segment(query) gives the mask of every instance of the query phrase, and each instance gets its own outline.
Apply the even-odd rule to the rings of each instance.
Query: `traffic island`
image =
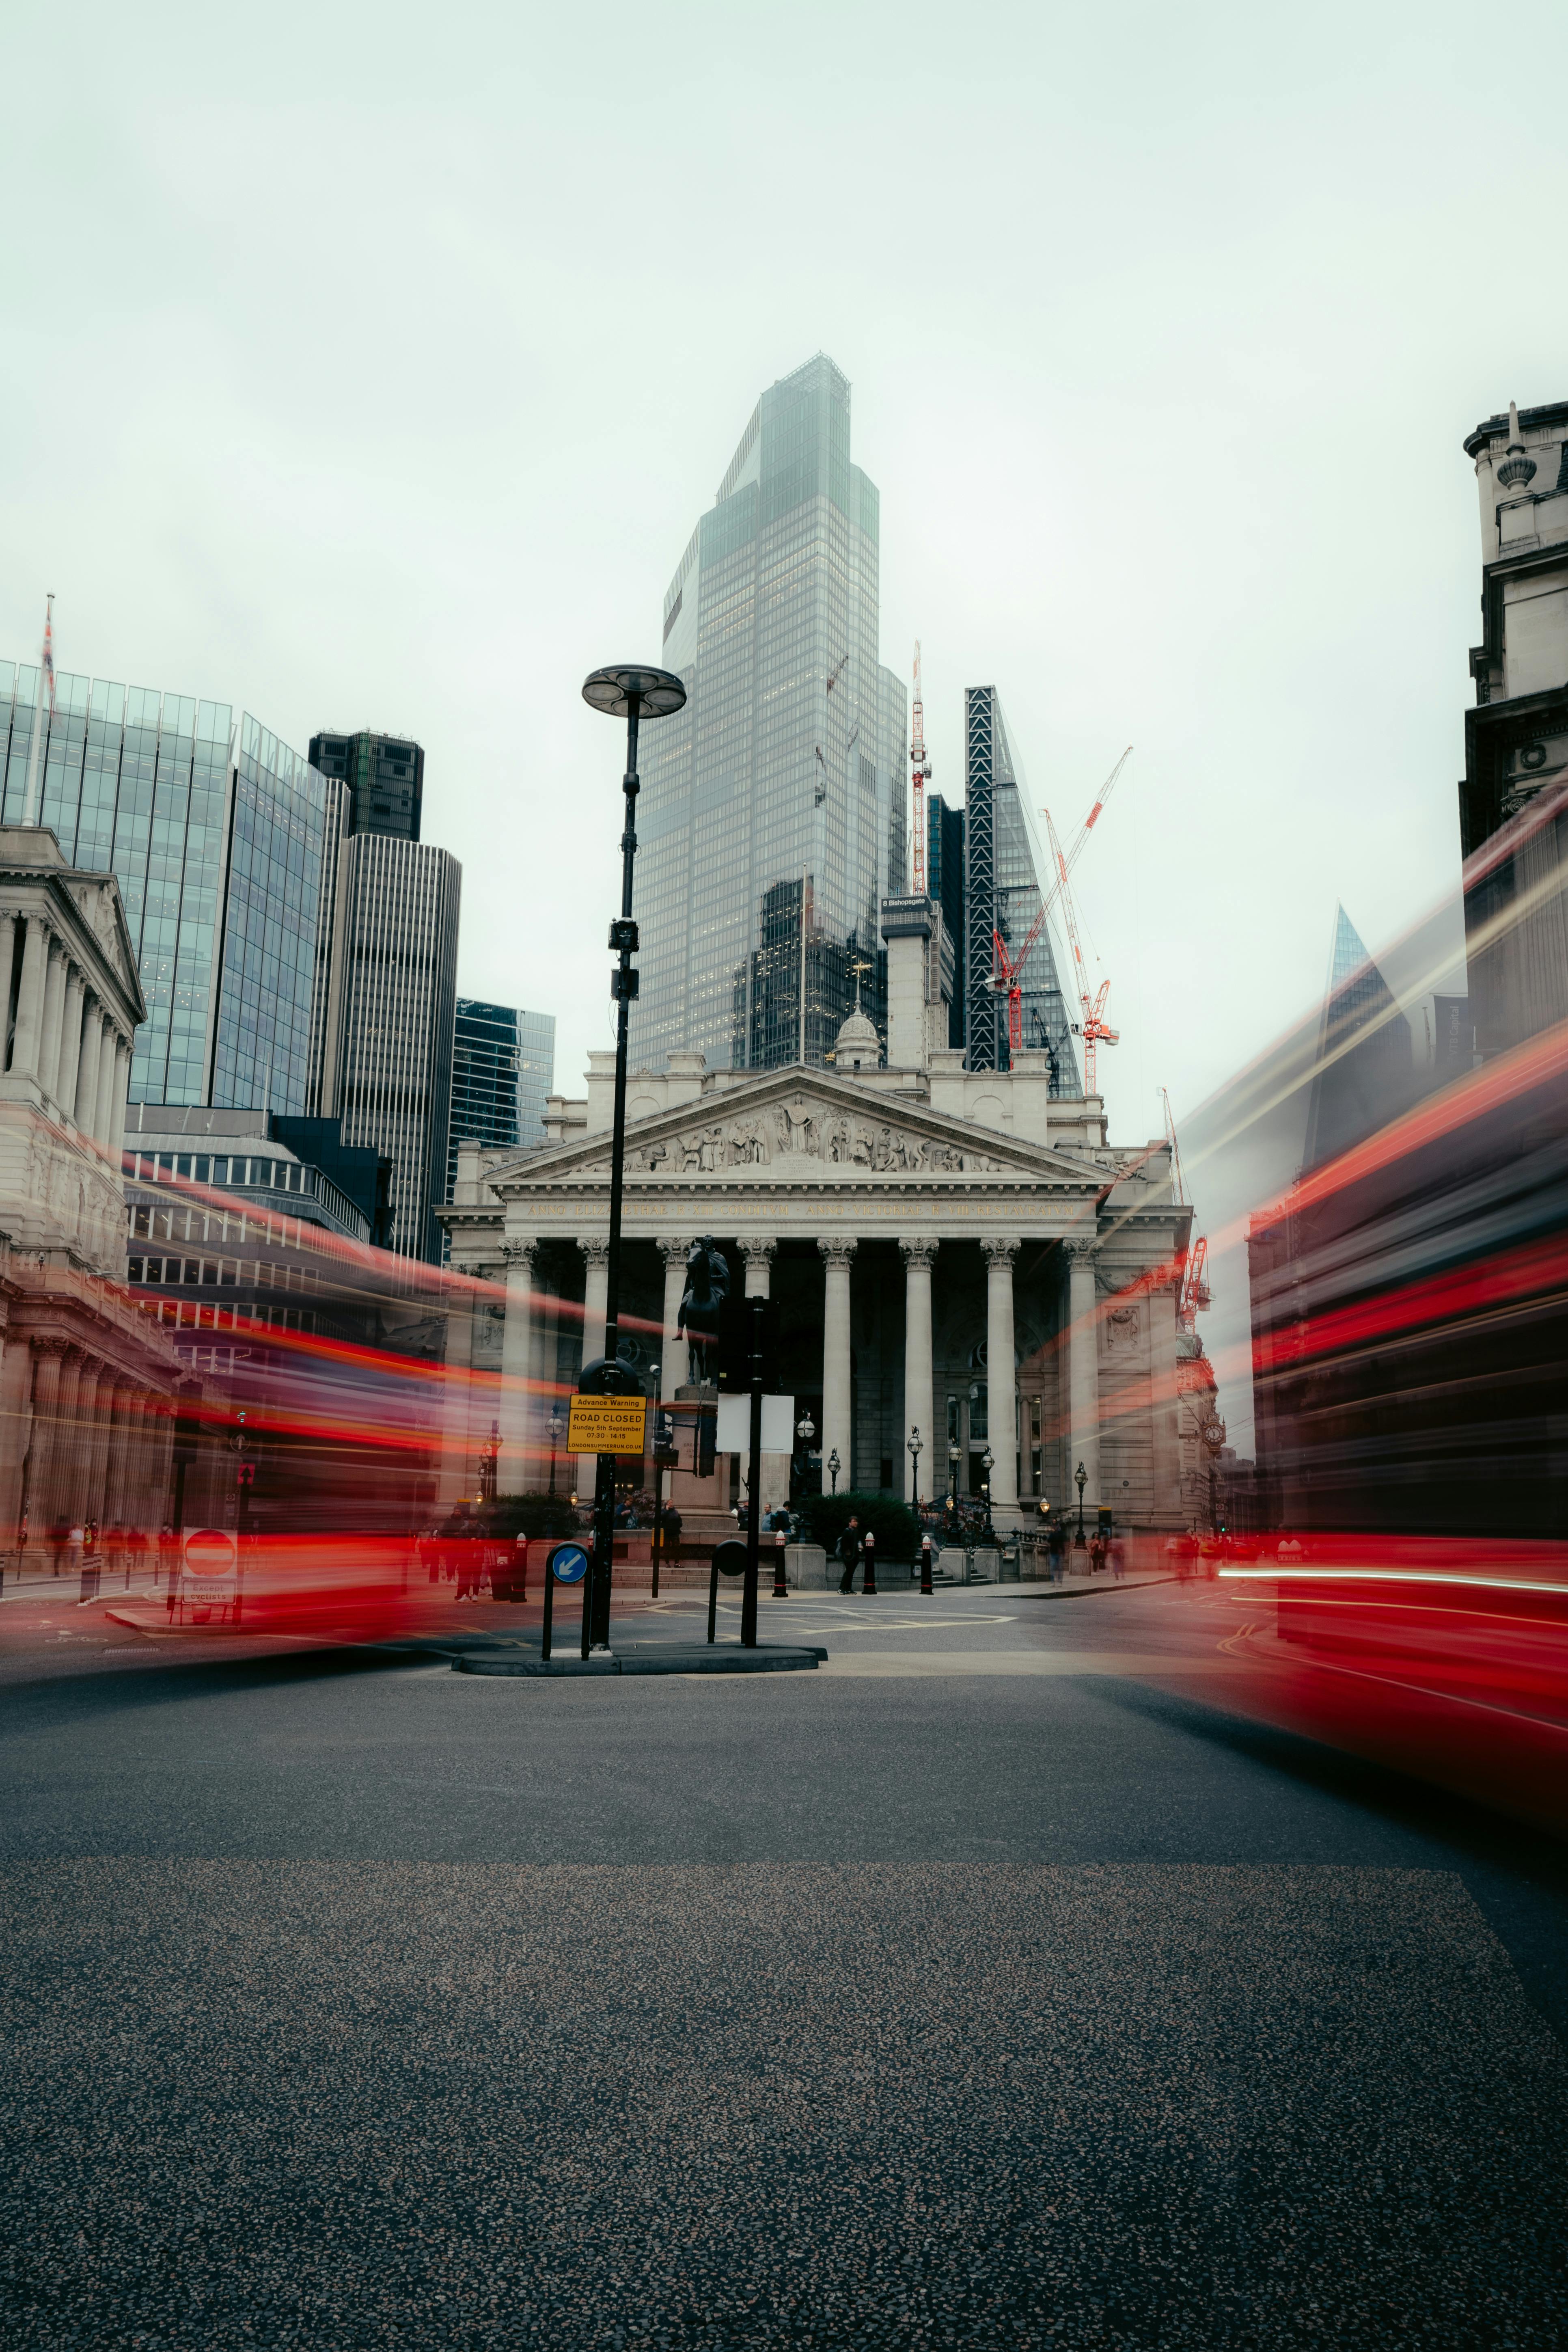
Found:
[[[532,1679],[587,1676],[639,1675],[747,1675],[813,1670],[829,1656],[825,1648],[759,1644],[750,1648],[734,1644],[690,1646],[659,1643],[632,1646],[607,1656],[557,1655],[546,1662],[533,1653],[468,1650],[452,1659],[453,1670],[462,1674]]]

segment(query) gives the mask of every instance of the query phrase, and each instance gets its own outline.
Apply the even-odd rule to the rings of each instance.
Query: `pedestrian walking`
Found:
[[[666,1563],[679,1563],[683,1523],[681,1515],[674,1504],[664,1506],[661,1515],[662,1559]]]
[[[1047,1539],[1051,1575],[1053,1583],[1060,1584],[1064,1575],[1066,1547],[1066,1530],[1060,1520],[1054,1520],[1049,1525]]]
[[[1113,1538],[1107,1548],[1110,1564],[1113,1577],[1119,1580],[1124,1577],[1126,1570],[1125,1545],[1122,1537],[1118,1535]]]
[[[853,1591],[853,1577],[862,1556],[862,1539],[858,1517],[852,1515],[837,1544],[836,1554],[841,1565],[842,1572],[839,1588],[841,1594],[851,1594]]]

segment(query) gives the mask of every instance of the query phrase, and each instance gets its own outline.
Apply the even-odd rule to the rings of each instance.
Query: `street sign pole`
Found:
[[[639,666],[619,666],[594,672],[584,684],[583,696],[591,707],[627,719],[627,761],[623,782],[624,811],[621,914],[610,926],[609,946],[620,960],[612,975],[612,992],[617,1006],[617,1023],[606,1297],[604,1355],[609,1366],[618,1365],[618,1329],[630,1003],[637,994],[638,976],[631,960],[640,942],[632,911],[633,866],[636,849],[635,804],[640,787],[637,764],[639,721],[679,711],[686,700],[684,685],[674,674]],[[585,1605],[585,1627],[591,1617],[593,1648],[609,1650],[613,1539],[615,1455],[601,1453],[597,1456],[591,1608]]]
[[[750,1477],[747,1500],[747,1561],[742,1600],[741,1637],[742,1646],[756,1647],[757,1636],[759,1556],[762,1412],[764,1375],[763,1336],[768,1302],[758,1296],[747,1300],[748,1338]]]

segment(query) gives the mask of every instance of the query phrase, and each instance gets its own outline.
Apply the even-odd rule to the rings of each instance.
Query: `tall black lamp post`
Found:
[[[924,1447],[918,1426],[915,1425],[906,1444],[912,1458],[912,1497],[915,1509],[918,1515],[920,1503],[919,1491],[919,1458]]]
[[[1079,1548],[1082,1547],[1085,1540],[1085,1533],[1083,1513],[1083,1497],[1087,1481],[1087,1473],[1082,1461],[1074,1473],[1074,1482],[1077,1486],[1079,1500],[1077,1534]]]
[[[583,698],[592,708],[627,720],[627,762],[623,780],[624,816],[621,912],[610,925],[609,946],[619,961],[612,974],[612,993],[618,1008],[604,1339],[598,1393],[639,1393],[641,1385],[619,1362],[619,1288],[625,1139],[629,1008],[637,992],[638,976],[631,960],[638,946],[637,926],[632,919],[633,868],[636,847],[637,747],[640,720],[675,714],[686,702],[685,688],[676,675],[643,665],[617,665],[595,671],[583,684]],[[615,1501],[613,1454],[597,1456],[591,1591],[586,1605],[592,1649],[608,1650]]]
[[[950,1516],[956,1512],[957,1491],[957,1476],[961,1455],[961,1450],[956,1440],[949,1443],[948,1451],[949,1473],[949,1492],[948,1506]]]
[[[560,1441],[565,1433],[566,1421],[558,1409],[554,1409],[549,1418],[548,1426],[550,1441],[549,1487],[549,1497],[553,1500],[556,1495],[557,1455]]]
[[[991,1511],[991,1476],[995,1461],[994,1452],[988,1446],[982,1457],[984,1478],[982,1489],[985,1517],[985,1533],[988,1538],[993,1533]]]

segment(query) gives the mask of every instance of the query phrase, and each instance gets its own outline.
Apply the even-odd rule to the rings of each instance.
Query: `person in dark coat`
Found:
[[[837,1544],[836,1554],[841,1564],[842,1571],[839,1590],[841,1594],[851,1594],[853,1590],[853,1576],[862,1558],[862,1545],[858,1517],[852,1515]]]

